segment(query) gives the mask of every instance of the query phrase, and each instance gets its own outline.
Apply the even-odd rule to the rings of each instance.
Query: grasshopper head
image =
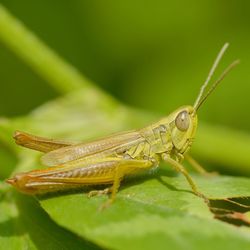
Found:
[[[197,115],[193,107],[191,106],[185,106],[180,108],[172,114],[173,116],[172,121],[171,136],[172,142],[174,146],[177,150],[179,152],[182,154],[186,152],[192,144],[196,131],[198,119],[197,120]]]
[[[188,150],[192,143],[196,131],[197,125],[197,111],[206,100],[210,94],[211,94],[232,68],[236,66],[239,62],[239,60],[235,61],[228,66],[220,76],[214,83],[206,93],[205,92],[207,86],[217,66],[228,46],[227,42],[222,48],[217,57],[210,71],[206,80],[202,86],[193,107],[191,106],[186,106],[179,109],[173,113],[171,118],[172,122],[172,131],[171,135],[173,144],[179,153],[184,154]],[[174,119],[174,126],[173,123],[173,117]]]

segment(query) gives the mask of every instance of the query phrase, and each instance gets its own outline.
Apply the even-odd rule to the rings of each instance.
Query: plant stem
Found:
[[[33,33],[26,28],[23,23],[10,14],[7,9],[0,4],[0,39],[4,42],[6,46],[10,49],[29,65],[29,66],[49,83],[53,87],[59,92],[62,93],[68,92],[77,89],[86,87],[87,88],[96,88],[91,82],[80,74],[74,67],[67,63],[59,56],[52,50],[47,46]]]

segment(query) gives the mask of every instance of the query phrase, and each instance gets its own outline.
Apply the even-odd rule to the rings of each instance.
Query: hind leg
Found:
[[[108,190],[102,190],[106,192],[111,192],[111,195],[108,201],[101,206],[101,210],[107,207],[111,204],[112,204],[116,197],[116,195],[120,186],[121,181],[125,175],[135,170],[137,171],[152,168],[150,167],[154,166],[154,162],[147,160],[136,160],[132,159],[126,160],[118,158],[117,161],[116,166],[114,170],[113,183],[112,187],[107,189]]]

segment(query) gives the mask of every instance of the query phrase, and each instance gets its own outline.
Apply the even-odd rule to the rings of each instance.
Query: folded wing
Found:
[[[115,134],[108,137],[91,142],[87,143],[82,143],[75,145],[65,146],[53,151],[49,152],[42,157],[42,164],[49,166],[57,166],[62,165],[69,162],[84,158],[89,156],[98,155],[102,157],[110,155],[115,152],[115,150],[124,150],[132,145],[144,140],[141,136],[139,132],[135,131],[130,131],[123,133]]]
[[[67,142],[51,139],[49,139],[32,135],[21,131],[16,131],[13,136],[13,137],[15,140],[16,144],[20,145],[24,147],[32,149],[38,151],[46,153],[52,151],[68,146],[75,144],[73,143]]]

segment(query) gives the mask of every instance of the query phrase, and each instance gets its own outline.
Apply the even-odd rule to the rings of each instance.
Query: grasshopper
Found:
[[[155,123],[141,129],[115,134],[105,138],[86,143],[71,143],[43,138],[35,136],[19,131],[15,131],[14,138],[17,144],[25,147],[45,153],[41,159],[43,164],[49,167],[42,170],[35,170],[24,173],[19,173],[6,181],[14,186],[20,191],[29,194],[36,194],[68,189],[77,188],[87,185],[91,185],[106,184],[111,185],[103,190],[94,190],[89,192],[89,196],[112,193],[105,206],[113,202],[121,182],[125,176],[135,174],[145,170],[149,170],[158,167],[161,160],[169,164],[176,170],[184,175],[191,187],[194,194],[204,198],[205,196],[199,192],[196,185],[191,177],[181,163],[185,158],[197,169],[204,172],[197,162],[189,155],[187,154],[193,142],[197,127],[197,111],[211,93],[233,67],[239,63],[238,59],[229,65],[205,94],[206,88],[219,62],[228,46],[226,43],[219,53],[211,69],[205,82],[202,86],[198,96],[193,106],[184,106],[179,108],[171,114]]]

